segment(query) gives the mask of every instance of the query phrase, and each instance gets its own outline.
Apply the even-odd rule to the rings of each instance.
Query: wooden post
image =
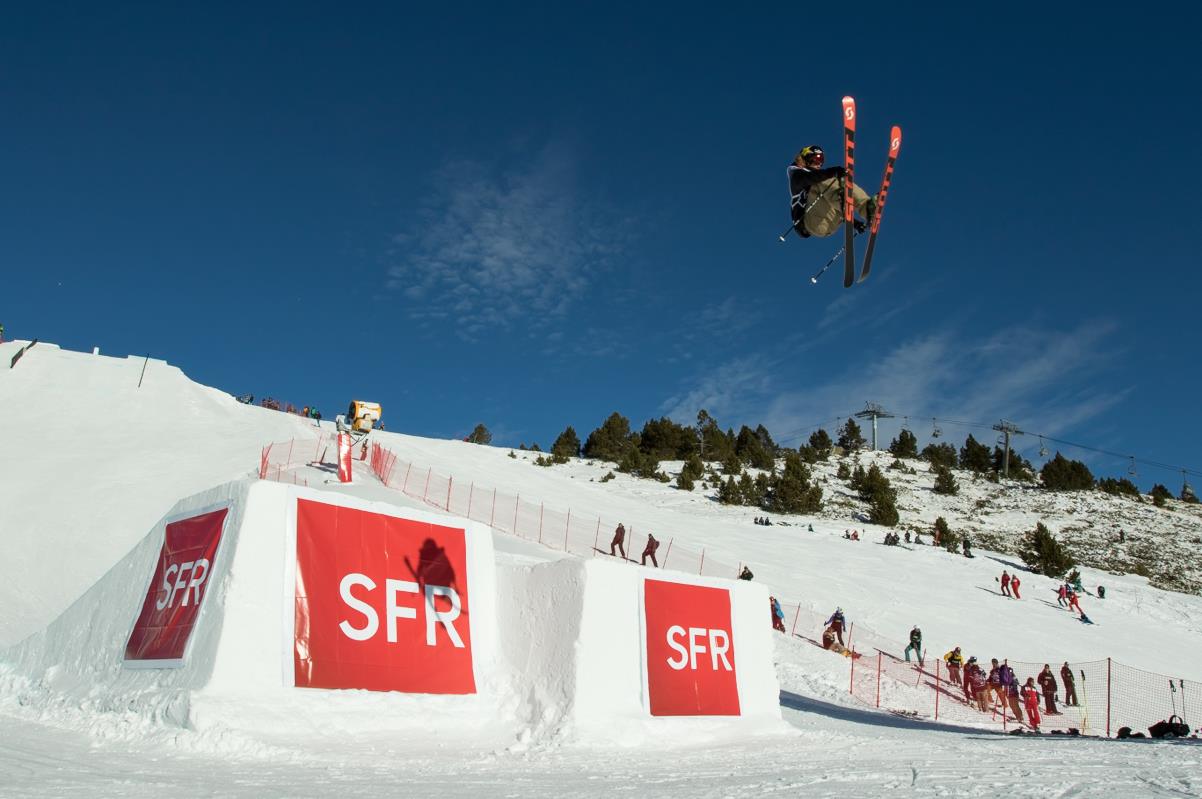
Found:
[[[496,488],[494,488],[491,506],[490,516],[490,520],[489,524],[490,528],[494,526],[495,513],[496,495]]]
[[[704,563],[705,555],[705,549],[703,548],[701,555],[701,561],[699,569],[699,576],[701,576],[703,572]]]
[[[469,491],[469,503],[467,513],[467,518],[471,520],[471,512],[474,496],[474,481],[470,484]]]
[[[937,657],[936,664],[935,698],[935,720],[938,720],[939,714],[940,682],[940,674],[941,662]]]
[[[449,505],[453,483],[453,476],[448,477],[448,488],[446,501],[445,508],[449,513],[450,511]]]
[[[432,475],[432,467],[428,469],[428,474],[423,493],[423,501],[427,501],[428,494],[428,490],[430,479]]]
[[[565,526],[565,537],[564,552],[568,551],[568,546],[570,533],[570,529],[571,509],[569,508],[567,519]]]
[[[598,517],[597,521],[595,538],[594,547],[594,555],[597,553],[599,544],[599,536],[600,518]]]
[[[1106,735],[1108,739],[1111,734],[1111,687],[1112,681],[1111,658],[1107,657],[1107,692]],[[1084,676],[1081,681],[1084,682]]]
[[[799,619],[800,611],[800,603],[798,603],[797,610],[795,613],[795,618],[794,622],[792,626],[791,635],[795,635],[795,630]]]
[[[518,510],[520,503],[520,493],[516,495],[515,504],[515,508],[513,528],[513,534],[516,535],[518,534],[517,528]]]
[[[880,706],[880,688],[881,678],[882,658],[883,656],[880,650],[878,650],[878,664],[877,673],[876,696],[876,701],[875,705],[878,709]]]
[[[540,513],[539,532],[539,536],[538,540],[540,544],[542,543],[543,529],[544,503],[540,503]]]
[[[665,553],[664,562],[663,566],[661,567],[666,569],[672,546],[672,541],[675,539],[670,539],[668,546]]]

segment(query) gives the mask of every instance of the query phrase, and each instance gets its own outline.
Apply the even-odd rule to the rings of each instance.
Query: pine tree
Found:
[[[580,452],[580,441],[576,432],[573,427],[569,425],[556,439],[551,448],[551,453],[560,458],[574,458],[579,456]]]
[[[738,486],[733,477],[728,477],[725,481],[720,484],[717,498],[720,504],[731,505],[742,504],[742,498]]]
[[[951,552],[956,552],[959,547],[959,538],[950,528],[946,520],[940,516],[935,520],[934,527],[940,546]]]
[[[1018,453],[1011,448],[1009,451],[1008,472],[1009,479],[1024,481],[1030,481],[1034,479],[1034,473],[1032,465]],[[992,468],[995,473],[1002,475],[1006,465],[1004,450],[999,446],[995,446],[992,455]]]
[[[895,526],[899,520],[899,515],[896,506],[896,492],[888,480],[877,466],[873,464],[859,481],[858,491],[861,498],[869,503],[869,519],[872,523],[887,526]]]
[[[466,440],[470,443],[486,445],[490,443],[492,439],[492,434],[484,424],[481,423],[476,425],[471,433]]]
[[[698,451],[697,433],[693,428],[681,425],[665,417],[655,420],[646,421],[640,434],[639,445],[644,452],[652,455],[661,460],[684,460]]]
[[[815,484],[811,484],[811,474],[797,453],[786,452],[781,474],[772,479],[771,487],[765,501],[766,508],[773,512],[785,514],[808,514],[817,513],[822,507],[822,488]]]
[[[588,436],[582,452],[586,458],[615,462],[621,462],[633,445],[629,420],[615,411],[607,418],[603,424]]]
[[[763,440],[756,432],[744,425],[737,436],[735,444],[735,452],[738,458],[743,462],[754,468],[772,470],[774,463],[774,447],[770,449],[766,447]]]
[[[920,457],[930,463],[932,467],[941,466],[948,468],[954,468],[957,464],[957,454],[954,446],[948,443],[940,444],[928,444],[922,451]]]
[[[1097,482],[1097,487],[1102,491],[1111,495],[1124,496],[1128,496],[1136,498],[1140,497],[1140,492],[1137,486],[1132,482],[1125,478],[1100,478]]]
[[[917,440],[913,433],[907,429],[902,429],[889,446],[889,450],[896,458],[918,458]]]
[[[677,488],[681,490],[690,491],[694,490],[694,480],[689,470],[687,469],[682,469],[677,478]]]
[[[952,472],[948,467],[938,466],[934,468],[936,475],[933,488],[934,493],[945,495],[954,495],[958,494],[959,486]]]
[[[1163,484],[1155,484],[1150,492],[1153,502],[1156,507],[1164,507],[1167,500],[1173,498],[1171,493]]]
[[[810,436],[808,444],[816,452],[818,459],[825,460],[830,454],[833,448],[834,444],[828,433],[824,429],[820,428]]]
[[[838,446],[842,448],[845,452],[850,452],[858,450],[864,447],[866,443],[859,426],[852,418],[848,418],[847,422],[838,432]]]
[[[725,433],[721,430],[714,418],[710,416],[706,410],[702,409],[698,414],[697,425],[701,441],[701,452],[703,460],[710,462],[723,462],[734,453],[735,445],[733,433],[729,431]]]
[[[1075,565],[1074,559],[1059,543],[1043,523],[1039,522],[1034,530],[1026,534],[1023,545],[1019,553],[1025,563],[1036,571],[1049,577],[1058,577],[1064,574]]]
[[[959,464],[960,468],[972,471],[981,474],[986,473],[992,470],[991,454],[987,446],[978,442],[970,433],[959,453]]]
[[[1044,489],[1056,491],[1088,490],[1094,486],[1094,478],[1087,466],[1083,462],[1066,459],[1058,451],[1053,458],[1045,463],[1040,472]]]
[[[847,480],[851,479],[852,475],[851,469],[847,463],[844,461],[839,463],[836,473],[836,478],[843,480]]]

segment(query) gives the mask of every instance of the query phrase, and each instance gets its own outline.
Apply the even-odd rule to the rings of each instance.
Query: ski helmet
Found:
[[[824,162],[824,151],[819,145],[810,145],[802,148],[797,155],[805,165],[821,166]]]

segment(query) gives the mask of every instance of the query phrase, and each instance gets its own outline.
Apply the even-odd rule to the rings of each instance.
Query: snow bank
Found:
[[[330,492],[243,479],[178,502],[126,556],[47,628],[4,653],[23,703],[48,712],[82,710],[94,716],[113,713],[149,726],[164,723],[205,732],[236,730],[282,737],[350,730],[428,737],[433,731],[457,741],[511,742],[565,736],[629,745],[669,731],[674,740],[692,741],[726,733],[780,727],[766,588],[748,583],[685,577],[622,564],[568,560],[551,563],[502,565],[500,579],[490,530],[473,522]],[[647,593],[705,592],[720,604],[712,618],[696,619],[694,606],[654,606]],[[667,681],[684,681],[684,705],[656,709],[656,662]],[[652,654],[668,623],[677,624],[669,668]],[[705,683],[707,674],[727,681]]]
[[[734,731],[745,735],[749,729],[773,730],[780,724],[779,689],[772,663],[773,654],[767,589],[745,582],[691,577],[603,561],[564,560],[528,567],[501,568],[498,578],[501,628],[506,632],[501,649],[516,674],[524,675],[517,717],[535,736],[558,732],[582,740],[632,746],[647,740],[691,741]],[[649,617],[645,591],[648,581],[672,586],[701,587],[729,596],[729,611],[724,619],[733,643],[733,690],[737,692],[737,715],[721,716],[694,709],[681,711],[685,718],[657,717],[652,701],[655,635],[654,618]],[[704,691],[707,685],[693,682],[691,673],[711,671],[708,650],[695,658],[695,668],[680,669],[690,689]],[[687,648],[687,637],[677,634],[676,644]],[[674,650],[677,664],[685,660],[680,650]],[[727,664],[718,659],[715,669],[721,673]]]

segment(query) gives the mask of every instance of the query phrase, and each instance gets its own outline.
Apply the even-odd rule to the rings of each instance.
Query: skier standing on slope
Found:
[[[1059,585],[1057,590],[1058,596],[1058,605],[1067,608],[1068,605],[1067,598],[1068,587],[1066,582]]]
[[[1046,664],[1038,677],[1038,682],[1041,688],[1045,701],[1045,711],[1047,715],[1059,715],[1056,706],[1056,694],[1058,686],[1055,677],[1050,668],[1050,664]]]
[[[1004,570],[1002,574],[1000,582],[1001,584],[1001,591],[1004,596],[1009,597],[1011,596],[1010,589],[1010,585],[1011,579],[1008,571]]]
[[[819,145],[808,145],[798,152],[793,163],[787,169],[791,199],[791,215],[795,232],[801,237],[827,237],[838,231],[843,223],[843,182],[846,170],[843,166],[824,167],[825,154]],[[877,206],[877,199],[869,195],[853,182],[852,189],[856,210],[867,222],[857,220],[853,223],[857,232],[862,232],[870,226]]]
[[[1012,576],[1010,586],[1013,598],[1017,599],[1021,599],[1019,590],[1020,586],[1020,580],[1017,574]]]
[[[1075,683],[1073,674],[1068,662],[1064,662],[1061,671],[1061,676],[1065,691],[1064,702],[1065,706],[1078,706],[1078,702],[1075,690]]]
[[[945,654],[943,658],[947,665],[949,676],[949,681],[954,684],[961,684],[961,669],[963,660],[960,647],[956,647],[952,650]]]
[[[904,652],[906,661],[910,663],[910,653],[912,649],[921,664],[922,658],[922,632],[916,624],[909,633],[909,643]]]
[[[642,553],[640,563],[645,566],[647,558],[650,557],[654,566],[658,569],[658,563],[655,554],[659,546],[660,542],[649,534],[647,543]]]
[[[778,600],[773,595],[770,600],[773,627],[778,631],[785,632],[784,617],[783,611]]]
[[[1027,711],[1028,723],[1034,732],[1039,732],[1039,726],[1041,721],[1039,713],[1039,692],[1034,683],[1034,678],[1029,677],[1022,689],[1022,697]],[[1021,723],[1021,714],[1017,714],[1017,707],[1016,712]]]
[[[621,552],[623,559],[628,559],[624,547],[624,542],[626,531],[623,524],[620,522],[615,531],[613,539],[611,541],[611,556],[616,555],[615,548]]]
[[[834,631],[840,645],[845,645],[842,636],[842,632],[846,624],[846,620],[841,608],[837,608],[830,618],[825,622],[826,627],[830,630]]]

